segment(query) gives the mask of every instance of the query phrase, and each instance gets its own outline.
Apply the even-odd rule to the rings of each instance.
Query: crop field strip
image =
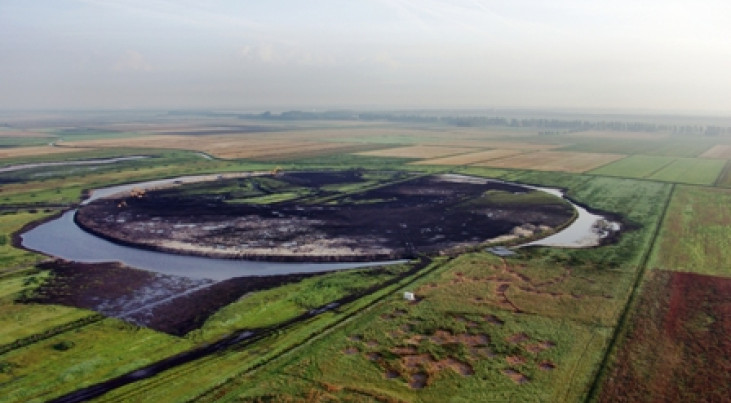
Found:
[[[411,163],[414,165],[469,165],[500,158],[516,155],[526,152],[525,151],[510,149],[492,149],[478,152],[438,158],[422,160]]]
[[[731,145],[726,144],[720,145],[720,144],[714,146],[699,156],[703,158],[724,159],[731,160]]]
[[[721,160],[694,158],[682,158],[662,156],[632,155],[628,157],[590,171],[588,172],[596,175],[613,176],[654,180],[669,182],[704,185],[713,185],[724,169],[725,162]]]
[[[657,172],[647,177],[647,179],[679,183],[683,183],[705,185],[713,185],[724,168],[725,161],[717,160],[711,160],[696,158],[678,158]]]
[[[521,169],[526,169],[548,171],[559,171],[579,173],[585,172],[620,159],[625,155],[615,154],[588,153],[553,151],[539,151],[534,153],[516,155],[475,164],[474,165],[500,168]]]
[[[618,137],[599,137],[583,136],[584,132],[579,132],[574,134],[566,135],[559,150],[564,151],[597,152],[637,155],[643,155],[677,157],[697,157],[718,144],[719,140],[711,138],[690,138],[682,136],[677,136],[648,134],[644,136],[640,133],[616,133]],[[632,138],[633,134],[638,135],[640,138]]]
[[[731,187],[731,160],[728,160],[725,165],[722,171],[719,175],[714,184],[715,186],[722,187]]]
[[[460,154],[465,154],[474,150],[466,147],[449,147],[441,146],[419,145],[402,147],[362,152],[356,154],[366,156],[386,157],[409,158],[422,159],[435,158]]]
[[[679,186],[670,202],[669,213],[661,229],[658,241],[654,247],[649,264],[651,268],[692,272],[701,274],[726,276],[731,277],[731,210],[731,189],[724,189],[704,187]]]
[[[109,139],[74,142],[66,144],[75,147],[93,147],[97,148],[120,147],[130,147],[158,149],[162,148],[200,151],[221,158],[232,159],[241,158],[264,159],[274,157],[296,157],[300,155],[311,155],[321,153],[334,153],[357,150],[359,146],[349,143],[300,141],[228,135],[195,136],[173,135],[154,135],[125,139]]]

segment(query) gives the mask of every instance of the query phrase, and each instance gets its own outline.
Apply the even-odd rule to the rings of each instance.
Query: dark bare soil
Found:
[[[528,224],[536,228],[554,228],[567,222],[573,215],[573,208],[559,199],[542,203],[514,201],[508,204],[491,203],[484,195],[487,191],[500,191],[527,195],[531,190],[519,186],[500,183],[465,180],[452,176],[432,175],[387,185],[359,193],[343,195],[318,202],[313,197],[265,205],[257,204],[229,203],[221,195],[187,194],[182,190],[149,191],[143,195],[98,200],[80,208],[76,216],[77,223],[88,231],[116,242],[150,249],[202,256],[289,261],[364,261],[415,257],[419,253],[432,253],[457,247],[474,246],[492,238],[510,233],[517,227]],[[316,194],[323,185],[361,182],[358,171],[337,172],[305,172],[276,175],[271,178],[285,184],[309,189]],[[210,184],[212,192],[218,186],[215,182]]]
[[[600,401],[605,402],[728,402],[731,380],[731,279],[687,273],[663,271],[653,271],[644,287],[629,333],[617,356],[615,366],[604,384]]]
[[[52,271],[52,278],[37,289],[34,295],[22,302],[52,303],[94,310],[107,316],[119,318],[131,323],[175,335],[183,335],[201,326],[207,318],[221,308],[235,301],[246,293],[272,288],[322,273],[270,276],[256,276],[235,278],[219,282],[158,274],[128,267],[118,263],[106,263],[88,264],[57,260],[42,264],[40,268]]]

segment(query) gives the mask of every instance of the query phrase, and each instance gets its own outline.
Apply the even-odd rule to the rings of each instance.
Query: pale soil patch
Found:
[[[532,353],[536,354],[548,349],[555,347],[555,343],[551,341],[544,341],[539,343],[533,344],[526,346],[526,350]]]
[[[436,367],[440,370],[447,368],[450,368],[456,372],[464,376],[470,376],[475,374],[474,370],[472,366],[468,364],[450,357],[436,362]]]
[[[512,366],[520,365],[525,363],[526,359],[520,356],[514,355],[510,356],[505,357],[506,361]]]
[[[483,319],[489,323],[494,324],[500,326],[504,325],[504,321],[498,318],[497,316],[493,315],[486,315]]]
[[[386,372],[385,370],[384,376],[388,379],[394,379],[399,377],[400,376],[399,372],[392,370],[387,370]]]
[[[505,369],[507,370],[503,370],[503,374],[504,374],[510,378],[511,380],[517,384],[524,384],[529,382],[529,380],[526,376],[515,370],[511,369]]]
[[[469,165],[495,159],[502,158],[519,154],[524,153],[525,151],[513,149],[494,149],[480,152],[459,155],[432,159],[419,161],[411,163],[417,165]]]
[[[417,374],[412,374],[411,377],[409,384],[411,388],[416,389],[420,389],[424,388],[427,384],[428,378],[427,374],[421,373],[415,373]]]
[[[451,155],[466,153],[473,151],[471,148],[459,147],[435,146],[418,145],[414,146],[402,147],[362,152],[356,154],[358,155],[381,157],[410,158],[420,158],[424,159],[441,157]]]
[[[529,340],[529,336],[525,333],[520,332],[522,333],[517,333],[507,338],[508,343],[516,344],[524,342],[528,340]]]
[[[343,352],[348,355],[351,355],[359,353],[359,350],[355,347],[348,347],[344,349]]]
[[[407,346],[409,347],[394,347],[390,349],[391,352],[395,354],[403,356],[412,355],[416,354],[417,352],[416,348],[411,346]]]
[[[625,155],[621,154],[590,153],[576,152],[546,151],[539,151],[534,153],[522,154],[476,164],[473,165],[502,168],[523,169],[527,169],[549,171],[559,171],[579,173],[594,169],[625,157]]]
[[[731,145],[715,145],[705,152],[698,157],[702,158],[723,159],[731,159]]]
[[[401,358],[402,364],[407,368],[411,369],[423,367],[435,363],[432,357],[428,354],[420,354],[416,355],[406,355]]]

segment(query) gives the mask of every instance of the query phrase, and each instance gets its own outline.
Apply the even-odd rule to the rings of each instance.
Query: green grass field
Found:
[[[704,185],[713,185],[724,168],[725,160],[717,160],[694,158],[678,158],[662,156],[633,155],[589,172],[596,175],[616,176],[621,177],[645,179],[677,183]]]
[[[457,396],[468,401],[518,400],[523,401],[572,401],[581,397],[609,333],[609,328],[539,312],[528,315],[515,314],[500,306],[501,302],[494,296],[496,284],[487,279],[499,271],[503,264],[500,259],[483,253],[462,256],[414,285],[413,289],[422,300],[416,304],[409,303],[395,295],[349,324],[308,345],[296,353],[250,375],[237,378],[210,392],[205,400],[227,401],[250,400],[267,397],[276,401],[307,399],[312,396],[325,400],[351,400],[360,397],[368,400],[443,401],[444,396]],[[519,306],[525,299],[518,295],[510,294]],[[425,376],[426,387],[418,387],[419,376]],[[575,285],[563,285],[567,291],[575,289]],[[509,282],[510,274],[503,272]]]
[[[589,172],[598,175],[614,176],[634,178],[646,178],[658,172],[676,160],[672,157],[637,155],[633,155],[609,164]]]
[[[648,179],[679,183],[705,185],[711,185],[715,182],[725,165],[725,161],[693,158],[681,158],[674,161],[659,171],[648,177]]]
[[[731,190],[683,186],[679,186],[675,192],[661,230],[658,242],[653,250],[649,267],[669,270],[684,271],[710,275],[731,276],[731,207]]]

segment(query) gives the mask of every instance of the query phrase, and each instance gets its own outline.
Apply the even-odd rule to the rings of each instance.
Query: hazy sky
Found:
[[[533,107],[646,109],[731,112],[731,2],[706,0],[490,0],[486,1],[388,0],[208,0],[0,0],[0,108],[173,108],[196,107],[226,108],[349,107]]]

